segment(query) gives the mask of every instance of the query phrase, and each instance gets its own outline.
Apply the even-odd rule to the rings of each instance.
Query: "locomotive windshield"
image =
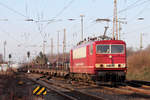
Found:
[[[124,51],[124,46],[123,45],[119,45],[115,44],[117,45],[97,45],[96,48],[96,53],[100,54],[98,53],[105,54],[110,54],[119,53],[123,53]]]
[[[110,53],[110,46],[108,45],[97,45],[97,53]]]
[[[111,45],[111,53],[123,53],[124,50],[123,45]]]

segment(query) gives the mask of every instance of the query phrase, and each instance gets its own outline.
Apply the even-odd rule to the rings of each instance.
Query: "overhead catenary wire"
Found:
[[[144,6],[143,9],[140,10],[135,16],[128,20],[130,23],[134,20],[132,19],[138,18],[136,17],[140,15],[141,16],[146,10],[149,6],[150,2],[148,3],[146,3],[148,4]],[[128,24],[129,24],[129,23],[128,22]]]
[[[130,10],[134,8],[142,5],[150,1],[150,0],[146,0],[142,2],[141,1],[143,0],[137,0],[125,8],[121,10],[118,11],[118,14],[120,14],[127,11],[128,10]],[[94,26],[93,23],[93,22],[89,25],[90,27],[85,27],[86,30],[88,28],[88,29],[93,27]],[[108,18],[109,18],[113,16],[112,14],[111,16],[105,17]],[[95,20],[95,19],[94,18],[94,20]],[[96,24],[96,23],[95,22],[95,24]]]
[[[25,1],[25,5],[26,17],[27,15],[29,19],[29,14],[28,9],[29,11],[28,6],[28,1],[27,3],[28,0]]]
[[[51,19],[54,19],[61,15],[66,9],[70,7],[70,6],[74,1],[75,0],[71,0],[66,6],[64,6],[62,10],[55,15],[56,16]]]
[[[24,44],[25,43],[20,43],[22,42],[12,36],[10,33],[1,28],[0,27],[0,31],[6,34],[13,40],[14,40],[18,43]],[[23,48],[25,52],[27,48],[25,47],[23,47]],[[17,45],[17,47],[18,47],[18,46]],[[17,51],[17,53],[18,53],[18,52]],[[14,59],[14,56],[13,57]]]
[[[68,9],[75,0],[71,0],[67,5],[62,8],[62,10],[60,10],[54,17],[50,18],[55,20],[58,16],[59,17],[66,9]],[[45,25],[44,30],[51,22],[52,21],[49,22]]]
[[[135,6],[135,4],[138,4],[143,1],[142,0],[137,0],[137,1],[130,5],[132,5]],[[85,28],[90,28],[93,27],[93,23],[89,25],[89,27],[85,27]],[[63,9],[58,14],[60,13],[60,16],[64,11],[62,13],[60,13]],[[130,6],[128,6],[130,8]],[[96,25],[96,23],[94,23]],[[148,0],[145,0],[148,1]],[[71,2],[71,1],[70,2]],[[137,3],[136,3],[137,2]],[[69,3],[68,3],[69,4]],[[134,3],[135,3],[135,4]],[[144,3],[145,4],[145,3]],[[65,8],[65,7],[64,7]],[[123,12],[124,12],[124,11]],[[80,31],[80,30],[79,31]]]
[[[119,11],[118,14],[130,9],[131,11],[131,9],[142,5],[150,1],[150,0],[146,0],[142,2],[140,2],[140,3],[138,2],[142,0],[137,0],[137,1],[130,5],[126,8]]]
[[[10,33],[1,28],[0,27],[0,31],[6,34],[8,35],[6,36],[8,36],[17,42],[21,42],[19,40],[14,38],[14,37],[10,35]]]
[[[148,6],[150,2],[146,4],[143,8],[143,9],[140,10],[135,16],[128,20],[128,26],[130,24],[134,24],[131,22],[136,21],[133,19],[139,20],[137,19],[140,14],[141,17],[142,13],[143,13],[147,10],[149,10],[145,8],[150,7]],[[139,31],[139,30],[148,29],[150,25],[149,25],[142,27],[131,30],[125,33],[131,33]],[[144,3],[145,5],[145,2]]]
[[[12,8],[1,2],[0,1],[0,5],[4,7],[17,14],[23,17],[28,18],[27,16],[17,11]]]
[[[37,23],[38,29],[40,33],[40,34],[42,37],[43,40],[44,38],[42,32],[43,34],[43,30],[45,30],[47,26],[51,23],[55,22],[62,21],[61,19],[57,20],[54,18],[56,18],[62,14],[74,1],[75,0],[71,0],[67,5],[63,7],[63,9],[54,16],[51,20],[46,20],[48,21],[44,20],[46,21],[42,21],[43,16],[39,17],[38,15],[38,21],[34,21]],[[40,22],[47,22],[47,24],[45,26]]]
[[[125,33],[129,33],[136,32],[143,29],[148,29],[150,26],[150,24],[143,27],[139,28],[137,28],[135,29],[127,32]]]
[[[117,12],[120,13],[125,12],[126,11],[134,6],[140,2],[142,1],[140,0],[136,0],[136,1],[129,5],[125,8]]]

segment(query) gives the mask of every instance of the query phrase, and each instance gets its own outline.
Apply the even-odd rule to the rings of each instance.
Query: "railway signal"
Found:
[[[30,51],[27,52],[27,56],[29,59],[30,55]]]
[[[30,55],[30,51],[27,52],[28,62],[28,68],[29,66],[29,61]]]
[[[12,56],[10,55],[12,54],[9,54],[9,58],[10,60]]]
[[[12,58],[11,54],[9,54],[9,68],[10,66],[10,59]]]

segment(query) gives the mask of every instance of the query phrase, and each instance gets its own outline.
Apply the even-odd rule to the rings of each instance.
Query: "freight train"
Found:
[[[68,77],[72,79],[80,79],[90,81],[88,80],[97,81],[113,82],[120,81],[124,81],[126,78],[127,67],[126,60],[126,44],[125,42],[121,40],[117,40],[109,39],[108,40],[102,39],[103,40],[95,39],[89,39],[86,41],[79,42],[77,46],[70,50],[70,61],[68,66],[63,66],[58,64],[54,64],[55,66],[44,67],[36,66],[28,68],[28,71],[33,72],[48,74],[52,76],[59,76]]]

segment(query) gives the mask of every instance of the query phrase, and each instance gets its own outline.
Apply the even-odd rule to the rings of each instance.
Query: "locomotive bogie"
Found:
[[[116,82],[123,82],[125,79],[125,74],[127,74],[123,71],[99,71],[101,72],[97,72],[97,79],[98,81],[102,81],[109,82],[107,81]]]

